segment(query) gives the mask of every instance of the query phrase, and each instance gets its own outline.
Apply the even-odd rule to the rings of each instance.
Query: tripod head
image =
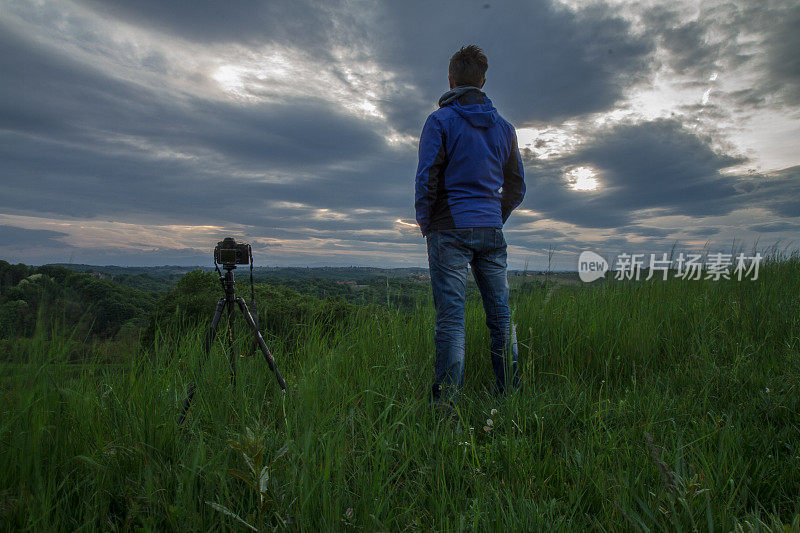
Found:
[[[218,242],[214,250],[214,262],[221,264],[224,269],[228,271],[235,269],[239,265],[243,265],[250,264],[252,268],[252,249],[249,243],[237,243],[233,237],[225,237],[222,241]]]
[[[254,264],[253,265],[252,246],[248,243],[237,243],[233,237],[227,237],[218,242],[214,250],[214,264],[222,286],[227,298],[232,302],[235,300],[233,270],[237,269],[237,265],[250,265],[251,305],[255,307],[255,302],[253,272]],[[220,270],[220,266],[226,271],[224,275]]]

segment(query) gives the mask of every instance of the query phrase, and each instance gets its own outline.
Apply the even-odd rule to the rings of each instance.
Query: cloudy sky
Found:
[[[448,58],[460,45],[476,43],[490,58],[485,89],[503,116],[516,126],[526,166],[527,198],[506,225],[511,268],[543,265],[549,246],[556,248],[556,267],[574,268],[578,251],[588,248],[602,253],[666,251],[675,243],[688,249],[730,250],[731,241],[797,247],[800,219],[800,2],[791,1],[546,1],[308,2],[299,0],[166,2],[162,0],[0,1],[0,258],[17,263],[65,262],[127,265],[208,264],[214,243],[228,233],[253,243],[258,265],[426,265],[424,241],[414,223],[413,190],[418,132],[447,85]]]

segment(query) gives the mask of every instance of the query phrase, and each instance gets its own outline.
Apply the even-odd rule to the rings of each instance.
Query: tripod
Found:
[[[204,357],[198,366],[202,367],[203,360],[208,358],[216,333],[217,327],[224,311],[227,307],[228,323],[228,344],[230,351],[230,363],[231,381],[235,384],[236,373],[235,368],[236,353],[233,334],[234,312],[234,306],[237,305],[249,327],[254,333],[255,343],[264,355],[270,370],[274,373],[279,385],[285,393],[286,385],[268,348],[243,298],[235,295],[234,285],[235,285],[233,270],[236,268],[235,264],[222,264],[225,271],[224,276],[215,262],[215,266],[225,293],[225,296],[218,301],[214,315],[204,343]],[[196,385],[193,380],[188,386],[185,400],[178,421],[179,425],[183,424],[190,408],[196,389]],[[251,289],[252,287],[252,262],[251,264]]]

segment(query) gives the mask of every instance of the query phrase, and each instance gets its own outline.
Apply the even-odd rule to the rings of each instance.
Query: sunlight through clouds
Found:
[[[570,188],[576,191],[591,191],[595,190],[599,187],[599,183],[595,176],[596,176],[596,172],[590,168],[586,167],[577,167],[565,173],[565,177]]]
[[[581,141],[581,134],[577,124],[567,122],[559,126],[551,125],[541,128],[529,127],[517,128],[518,144],[521,150],[528,149],[539,159],[549,159],[563,156],[573,151]]]

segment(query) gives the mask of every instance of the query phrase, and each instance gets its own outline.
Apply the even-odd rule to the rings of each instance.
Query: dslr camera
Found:
[[[225,268],[229,269],[236,268],[236,265],[245,265],[250,263],[251,253],[251,246],[247,243],[237,243],[233,237],[228,237],[217,243],[214,252],[214,258],[215,262],[221,264]]]

